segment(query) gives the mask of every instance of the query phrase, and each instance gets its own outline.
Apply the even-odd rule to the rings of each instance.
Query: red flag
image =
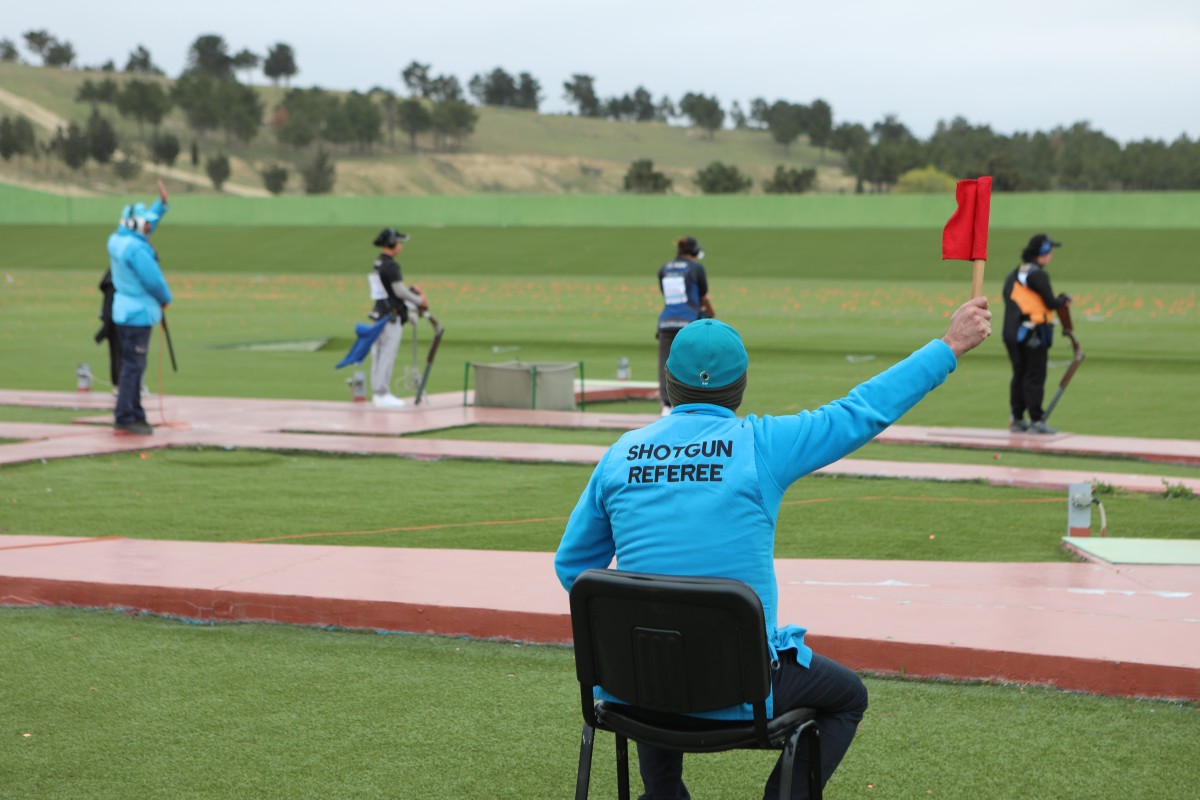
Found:
[[[942,260],[986,260],[992,179],[988,175],[976,179],[958,181],[956,189],[957,209],[944,227],[942,245]]]

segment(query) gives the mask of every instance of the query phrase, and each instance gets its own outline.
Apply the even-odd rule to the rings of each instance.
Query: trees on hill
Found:
[[[789,150],[790,146],[801,134],[806,132],[808,120],[808,108],[802,105],[779,100],[767,108],[761,115],[773,140],[782,146],[786,154]]]
[[[126,82],[115,96],[115,107],[122,117],[131,118],[136,121],[141,136],[145,122],[157,128],[173,106],[172,100],[158,83],[134,79]]]
[[[463,101],[463,90],[456,76],[450,75],[438,75],[428,82],[426,97],[436,102]]]
[[[657,104],[651,93],[644,87],[639,85],[632,93],[602,99],[597,95],[593,76],[575,73],[570,81],[564,82],[564,99],[576,106],[578,117],[606,117],[620,121],[642,122],[651,121],[666,121],[676,114],[675,106],[666,95]]]
[[[817,99],[810,104],[807,119],[807,128],[810,144],[821,149],[823,158],[825,149],[829,144],[833,129],[833,117],[832,108],[825,100]]]
[[[430,130],[433,124],[432,114],[423,102],[415,98],[410,98],[400,102],[397,108],[397,126],[410,136],[410,149],[415,152],[417,148],[417,136]]]
[[[478,120],[478,112],[464,101],[451,99],[435,103],[431,111],[431,119],[436,148],[454,150],[459,149],[464,138],[472,133]]]
[[[654,170],[653,161],[648,159],[641,159],[632,162],[624,178],[623,184],[625,191],[641,194],[664,194],[672,188],[672,181],[664,173]]]
[[[343,101],[342,116],[344,120],[345,133],[339,143],[354,143],[360,150],[367,151],[382,138],[383,112],[367,95],[352,91]]]
[[[763,182],[763,192],[769,194],[800,194],[808,191],[816,184],[816,169],[808,168],[800,170],[779,165],[776,168],[772,178]]]
[[[220,81],[209,76],[195,73],[184,73],[175,83],[171,90],[171,99],[183,111],[187,124],[193,131],[202,136],[218,128],[222,112],[218,96]]]
[[[15,156],[34,155],[37,150],[37,142],[33,126],[29,119],[21,115],[11,118],[7,115],[0,118],[0,157],[7,162]]]
[[[242,142],[249,142],[258,134],[263,114],[263,104],[257,92],[251,87],[244,86],[231,79],[218,79],[206,74],[193,72],[184,74],[174,85],[170,97],[183,112],[190,128],[198,134],[203,135],[219,129],[225,132],[227,140],[235,139]]]
[[[486,105],[515,107],[537,111],[540,101],[541,84],[527,72],[523,72],[515,78],[501,68],[497,67],[486,75],[478,74],[472,77],[468,85],[468,90],[478,103]]]
[[[175,135],[168,133],[158,133],[150,140],[151,158],[155,164],[174,165],[181,150],[181,143]]]
[[[205,164],[206,172],[213,186],[218,192],[222,190],[223,186],[231,175],[231,166],[228,157],[223,154],[218,154],[217,156],[207,159]]]
[[[245,79],[249,80],[253,71],[258,68],[262,60],[258,55],[247,49],[243,49],[232,57],[232,67],[235,72],[246,72]]]
[[[123,71],[129,73],[161,76],[165,73],[154,63],[148,49],[140,44],[130,53]]]
[[[579,117],[597,117],[602,116],[602,105],[595,91],[593,77],[585,74],[574,74],[571,80],[563,83],[564,99],[576,105]]]
[[[959,178],[991,174],[996,191],[1200,189],[1200,144],[1183,135],[1173,142],[1146,140],[1123,145],[1086,122],[1006,135],[959,117],[940,122],[927,140],[920,139],[894,114],[870,124],[835,119],[832,106],[820,98],[804,104],[782,99],[769,103],[760,97],[722,109],[717,97],[689,91],[676,106],[668,96],[656,100],[648,87],[639,84],[631,92],[600,98],[594,76],[578,72],[562,84],[564,98],[577,116],[634,122],[685,120],[711,140],[728,123],[748,137],[761,130],[786,151],[803,136],[812,147],[834,150],[862,191],[920,191],[931,185],[927,170]],[[138,136],[124,148],[132,159],[152,157],[163,164],[179,155],[158,155],[160,127],[176,104],[194,139],[223,131],[226,149],[253,140],[262,125],[264,110],[258,90],[237,81],[259,67],[276,84],[298,74],[293,48],[279,41],[263,57],[244,48],[234,54],[224,37],[211,33],[198,36],[188,48],[186,69],[173,84],[148,78],[163,73],[141,43],[128,53],[121,82],[93,76],[77,84],[76,100],[91,105],[89,122],[62,131],[53,139],[54,152],[76,170],[90,160],[112,159],[104,140],[115,137],[111,122],[100,113],[106,103],[137,125]],[[422,136],[431,134],[434,149],[454,150],[476,130],[480,110],[466,102],[463,84],[452,74],[435,74],[430,64],[413,60],[399,74],[410,97],[404,100],[386,88],[346,93],[291,88],[271,114],[270,124],[279,143],[295,148],[319,146],[327,159],[339,149],[369,150],[385,139],[394,147],[397,128],[407,135],[414,152]],[[529,72],[511,73],[500,67],[470,77],[467,94],[475,104],[539,110],[543,98],[541,83]],[[23,45],[42,66],[72,66],[76,55],[72,45],[44,29],[24,32]],[[749,179],[731,166],[713,161],[696,181],[703,191],[744,191]],[[811,190],[816,175],[788,164],[761,184],[766,193]],[[649,163],[635,162],[626,177],[629,191],[661,191],[670,182]],[[17,62],[21,56],[12,40],[0,38],[0,62]],[[12,121],[0,127],[0,152],[14,153]],[[111,59],[101,69],[116,71]]]
[[[381,139],[382,111],[367,95],[352,92],[343,100],[334,94],[318,88],[289,90],[276,111],[272,122],[278,142],[299,148],[318,142],[339,145],[351,144],[365,151]]]
[[[290,45],[281,42],[270,47],[262,65],[263,73],[277,87],[281,78],[286,87],[290,86],[290,81],[299,71],[296,63],[294,50]]]
[[[68,167],[74,170],[82,169],[86,164],[89,154],[89,145],[87,139],[82,130],[76,123],[71,123],[65,133],[62,128],[58,128],[54,139],[51,144],[50,150],[59,156]]]
[[[823,150],[830,145],[833,134],[833,118],[831,105],[819,98],[808,105],[792,103],[785,100],[778,100],[769,106],[763,98],[757,98],[751,102],[751,117],[755,123],[767,129],[773,140],[783,146],[785,153],[801,135],[807,135],[810,144]]]
[[[40,30],[31,30],[24,33],[23,37],[25,44],[27,50],[44,61],[47,52],[55,39],[47,30],[42,29]]]
[[[42,59],[42,65],[46,67],[55,67],[68,68],[74,62],[76,55],[73,45],[67,41],[58,39],[44,30],[36,30],[24,33],[27,49]]]
[[[87,143],[87,154],[99,164],[106,164],[111,161],[118,144],[116,132],[110,121],[94,110],[88,121],[84,133]]]
[[[75,98],[77,102],[88,102],[95,111],[99,104],[115,104],[119,93],[119,86],[113,79],[107,78],[98,82],[94,82],[90,79],[86,80],[77,88]]]
[[[289,177],[289,172],[286,167],[280,164],[271,164],[260,173],[265,188],[273,195],[280,195],[284,190]]]
[[[650,92],[642,86],[638,86],[633,93],[611,98],[606,101],[605,108],[606,116],[615,120],[639,122],[656,121],[666,121],[666,105],[657,104]],[[663,98],[666,104],[670,103],[669,99]]]
[[[704,194],[730,194],[743,192],[752,185],[752,180],[744,174],[734,165],[727,165],[719,161],[714,161],[696,173],[694,181]]]
[[[189,48],[187,56],[187,64],[184,75],[203,76],[219,80],[230,80],[234,79],[233,66],[233,57],[229,55],[227,44],[222,36],[215,34],[205,34],[198,37]]]
[[[716,97],[708,97],[702,94],[688,92],[679,102],[679,111],[690,120],[693,126],[700,128],[706,133],[706,138],[713,139],[716,131],[722,127],[725,118],[725,114]]]
[[[310,163],[301,170],[301,175],[304,182],[304,190],[306,194],[326,194],[332,192],[336,175],[334,162],[328,153],[322,147],[318,147],[313,159]]]

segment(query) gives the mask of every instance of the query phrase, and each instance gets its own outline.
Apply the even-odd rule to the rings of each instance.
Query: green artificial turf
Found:
[[[716,230],[695,232],[705,243],[712,298],[719,316],[740,329],[752,356],[744,413],[786,413],[828,402],[944,331],[949,313],[967,297],[967,268],[938,260],[935,234],[905,230]],[[176,299],[168,311],[180,372],[170,370],[161,333],[152,342],[147,382],[152,390],[174,394],[347,400],[349,370],[335,371],[369,305],[365,276],[375,252],[368,244],[374,229],[166,226],[154,236]],[[584,362],[589,378],[614,378],[618,359],[629,358],[634,380],[656,379],[658,358],[653,324],[662,303],[653,277],[679,231],[666,229],[510,228],[434,228],[417,230],[402,258],[406,277],[424,288],[446,332],[430,382],[433,392],[461,392],[465,363],[507,360]],[[1200,246],[1200,230],[1056,230],[1067,244],[1052,265],[1056,289],[1073,293],[1076,331],[1088,357],[1054,414],[1063,430],[1097,434],[1186,438],[1197,433],[1190,405],[1200,367],[1194,344],[1200,329],[1191,256]],[[95,286],[104,267],[104,227],[4,226],[5,247],[0,256],[0,296],[7,322],[0,330],[0,362],[6,366],[3,388],[72,390],[76,365],[86,361],[102,376],[108,353],[92,341],[101,298]],[[964,359],[955,375],[904,419],[912,424],[1005,426],[1010,365],[997,335]],[[996,231],[986,287],[993,300],[1024,239],[1019,231]],[[225,350],[240,342],[329,339],[316,353]],[[1060,342],[1052,352],[1050,391],[1063,371],[1070,348]],[[406,342],[400,350],[402,367],[412,358]],[[427,346],[432,330],[425,324],[418,337]],[[412,393],[397,381],[396,393]]]
[[[562,798],[573,791],[581,717],[570,649],[408,635],[384,635],[257,624],[201,625],[113,612],[0,608],[0,697],[5,698],[0,733],[0,783],[6,796],[40,800],[74,798],[188,797],[193,798]],[[959,685],[867,678],[872,703],[848,756],[828,786],[829,797],[915,798],[1159,798],[1187,796],[1197,777],[1193,754],[1200,746],[1195,705],[1098,697],[1011,685]],[[686,779],[695,797],[758,797],[774,754],[741,752],[686,757]],[[615,796],[612,736],[598,734],[591,796]]]
[[[653,287],[657,268],[674,254],[674,241],[682,232],[673,228],[489,227],[454,226],[409,229],[413,237],[400,259],[408,274],[425,279],[449,274],[499,279],[525,275],[578,280],[625,278]],[[940,262],[940,230],[854,229],[759,229],[715,228],[687,230],[703,241],[714,302],[719,302],[728,283],[756,277],[782,280],[869,281],[875,286],[942,281],[970,284],[970,267],[964,262]],[[379,225],[356,227],[277,227],[172,225],[170,216],[153,238],[167,275],[232,274],[248,276],[342,276],[362,286],[376,250],[369,245]],[[1078,297],[1078,283],[1178,284],[1194,288],[1193,255],[1200,247],[1200,229],[1145,230],[1131,228],[1098,230],[1066,229],[1053,231],[1065,244],[1050,268],[1056,285]],[[79,271],[94,262],[96,275],[87,282],[93,290],[107,263],[104,242],[113,229],[107,226],[4,225],[5,249],[0,255],[0,270]],[[987,289],[998,294],[1004,275],[1014,267],[1030,232],[1001,229],[990,232]],[[186,215],[185,200],[179,200],[172,214]]]
[[[461,427],[422,432],[408,435],[412,438],[429,438],[459,440],[598,445],[605,446],[612,445],[625,431],[614,429],[567,428],[532,426],[505,426],[471,425]]]
[[[161,332],[154,334],[146,382],[155,393],[178,394],[350,400],[346,380],[353,370],[332,368],[350,346],[353,325],[363,318],[365,283],[359,268],[348,277],[213,275],[173,276],[176,299],[168,313],[180,372],[171,372]],[[752,357],[744,413],[790,413],[832,400],[944,331],[948,314],[965,296],[963,285],[944,282],[879,286],[869,282],[727,278],[718,298],[718,313],[741,329]],[[657,367],[653,324],[659,301],[652,282],[615,279],[549,280],[539,276],[492,278],[435,274],[421,280],[446,331],[431,378],[431,392],[462,392],[465,363],[508,360],[584,362],[589,378],[613,378],[619,358],[629,358],[635,380],[654,379]],[[1095,434],[1184,438],[1195,432],[1190,404],[1200,365],[1192,344],[1200,330],[1192,289],[1173,284],[1126,286],[1096,284],[1075,289],[1096,313],[1079,315],[1079,335],[1089,355],[1054,415],[1062,430]],[[76,364],[88,361],[100,375],[108,354],[91,341],[99,298],[91,274],[21,271],[3,285],[8,323],[0,331],[0,360],[7,366],[3,388],[73,390]],[[998,336],[964,358],[955,375],[903,419],[910,424],[1006,426],[1009,365]],[[271,352],[218,349],[221,344],[329,337],[328,346],[316,352]],[[1050,386],[1064,368],[1058,349]],[[429,325],[417,332],[423,347],[430,342]],[[406,367],[412,356],[405,342],[399,362]]]
[[[907,445],[873,442],[854,452],[849,458],[891,461],[965,464],[1011,468],[1078,471],[1095,474],[1102,483],[1107,473],[1152,475],[1170,478],[1200,478],[1200,467],[1150,462],[1125,457],[1117,458],[1064,455],[999,448],[990,449],[966,447]],[[458,427],[409,434],[408,437],[460,440],[600,445],[611,445],[624,432],[619,430],[537,426],[467,425]]]
[[[1,533],[217,541],[263,540],[296,543],[544,551],[556,549],[566,520],[590,476],[590,466],[449,460],[432,462],[380,456],[342,457],[243,450],[167,449],[0,467]],[[1068,560],[1059,543],[1066,527],[1066,494],[962,483],[810,477],[795,484],[785,497],[779,520],[776,551],[778,557],[998,561]],[[1200,539],[1200,502],[1147,495],[1117,494],[1104,496],[1110,536]]]
[[[893,461],[967,464],[1013,468],[1077,471],[1094,474],[1103,481],[1103,473],[1153,475],[1174,478],[1200,478],[1200,467],[1144,461],[1131,458],[1116,458],[1034,452],[1012,449],[909,445],[871,442],[849,457]]]
[[[95,409],[76,409],[46,408],[31,406],[0,405],[0,422],[28,423],[70,424],[77,418],[97,415],[102,412]]]

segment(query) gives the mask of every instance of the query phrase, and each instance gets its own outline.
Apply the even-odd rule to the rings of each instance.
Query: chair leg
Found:
[[[800,729],[795,729],[786,739],[781,757],[780,766],[779,800],[789,800],[791,795],[794,765],[799,737],[801,733]]]
[[[821,764],[821,750],[819,734],[819,729],[813,724],[805,731],[808,742],[808,762],[809,766],[808,773],[810,800],[822,800],[823,792],[823,778]]]
[[[628,753],[628,739],[624,736],[616,734],[616,756],[618,791],[618,800],[630,800],[629,764]]]
[[[594,728],[584,722],[582,733],[575,796],[576,800],[587,800],[589,789],[591,765],[595,732]]]

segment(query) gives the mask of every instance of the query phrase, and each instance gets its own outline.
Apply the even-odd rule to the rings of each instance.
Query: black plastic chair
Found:
[[[629,800],[628,740],[685,753],[715,752],[734,749],[782,749],[784,758],[779,797],[790,797],[794,760],[801,736],[808,741],[808,780],[811,800],[821,799],[820,747],[814,709],[798,709],[767,719],[765,704],[770,692],[770,660],[761,601],[747,584],[732,579],[667,576],[591,568],[580,575],[570,590],[571,618],[584,721],[576,786],[576,800],[587,800],[595,729],[615,733],[619,799]],[[731,707],[745,703],[753,705],[754,720],[709,720],[686,715]],[[632,705],[594,700],[593,686],[599,686]]]

